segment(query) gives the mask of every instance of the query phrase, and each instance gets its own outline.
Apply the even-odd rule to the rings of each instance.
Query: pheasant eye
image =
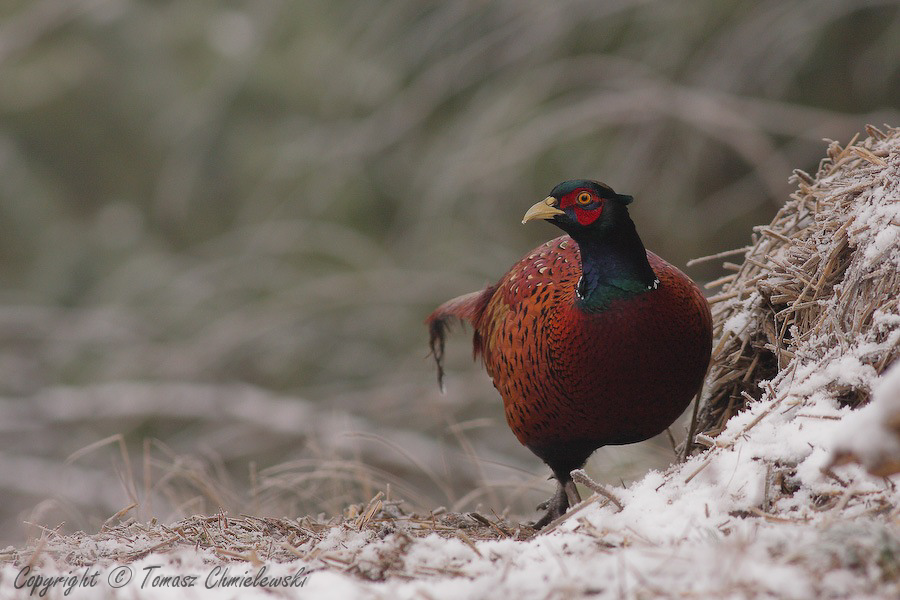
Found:
[[[593,199],[592,195],[588,192],[584,191],[578,194],[576,198],[576,203],[583,206],[591,203]]]

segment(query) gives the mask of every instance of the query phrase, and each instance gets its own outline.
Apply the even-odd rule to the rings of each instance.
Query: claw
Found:
[[[537,529],[541,529],[554,520],[565,514],[570,504],[567,492],[563,484],[558,482],[557,490],[552,498],[538,506],[540,510],[544,505],[547,509],[547,512],[531,526]],[[571,480],[567,483],[572,483]]]

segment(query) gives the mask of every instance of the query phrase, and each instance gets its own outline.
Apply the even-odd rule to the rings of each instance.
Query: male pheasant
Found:
[[[709,305],[693,281],[676,268],[643,247],[627,208],[633,197],[615,193],[608,185],[590,180],[572,180],[561,183],[525,213],[523,221],[546,219],[567,233],[536,248],[512,267],[495,285],[445,302],[427,318],[431,348],[437,363],[439,382],[443,376],[442,360],[447,322],[454,317],[469,322],[474,329],[473,346],[503,399],[507,422],[519,441],[549,465],[559,484],[545,515],[534,524],[539,528],[561,515],[580,498],[571,476],[598,447],[639,442],[662,432],[683,412],[701,385],[711,354],[712,328]]]

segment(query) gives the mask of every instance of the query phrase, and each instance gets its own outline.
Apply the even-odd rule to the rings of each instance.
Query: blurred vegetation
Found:
[[[632,212],[647,246],[675,263],[745,244],[753,225],[767,222],[792,189],[787,179],[794,167],[813,171],[828,138],[848,140],[867,123],[900,123],[900,5],[897,1],[767,0],[761,2],[664,0],[437,2],[386,0],[361,3],[343,0],[192,2],[133,0],[11,0],[0,5],[0,385],[10,411],[51,390],[71,391],[112,382],[217,384],[220,394],[249,385],[358,419],[350,429],[403,432],[542,475],[542,468],[506,431],[498,399],[477,366],[468,366],[466,337],[452,344],[448,396],[438,396],[425,351],[424,317],[438,302],[492,282],[529,248],[558,233],[547,226],[519,226],[522,212],[562,179],[593,177],[637,198]],[[155,412],[151,399],[144,414],[123,420],[71,419],[55,427],[53,415],[26,414],[6,431],[0,450],[0,483],[15,502],[1,523],[16,523],[34,499],[63,492],[25,487],[11,457],[37,456],[51,462],[113,432],[140,446],[143,436],[176,437],[185,451],[205,424]],[[304,424],[300,442],[248,444],[225,462],[237,470],[308,455],[314,428]],[[459,477],[455,456],[438,453],[429,468],[447,480],[444,502],[462,499],[475,482],[490,479],[480,467]],[[600,451],[612,478],[631,476],[615,452]],[[649,450],[652,465],[670,460],[664,446]],[[700,281],[718,275],[710,266],[688,271]],[[231,441],[220,436],[208,445],[220,455]],[[354,458],[366,464],[381,460],[364,452]],[[86,395],[71,393],[73,411]]]

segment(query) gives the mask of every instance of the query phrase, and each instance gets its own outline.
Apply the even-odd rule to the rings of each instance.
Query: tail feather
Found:
[[[434,358],[436,364],[438,384],[441,392],[445,393],[445,388],[443,380],[444,376],[443,360],[444,356],[445,338],[447,332],[449,316],[443,316],[437,317],[431,316],[428,322],[430,338],[429,342],[431,350],[431,354]]]
[[[478,333],[478,323],[487,303],[493,292],[493,286],[484,290],[468,294],[449,300],[436,309],[426,320],[429,330],[431,354],[436,362],[438,383],[442,393],[444,389],[444,371],[443,364],[445,340],[451,321],[455,319],[469,323],[475,330],[473,343],[476,355],[480,348],[480,337]]]

